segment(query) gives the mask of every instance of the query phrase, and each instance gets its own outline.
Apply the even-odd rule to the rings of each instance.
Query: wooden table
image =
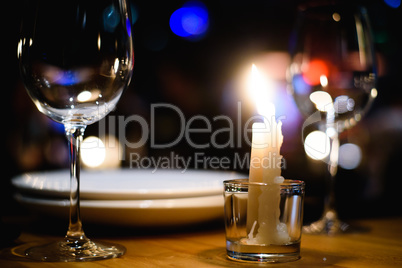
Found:
[[[3,249],[0,256],[0,267],[137,267],[183,267],[188,268],[211,267],[254,267],[259,266],[286,267],[319,267],[323,266],[346,267],[402,267],[402,218],[385,219],[361,220],[353,223],[366,228],[366,230],[360,233],[348,234],[330,237],[319,235],[309,235],[303,234],[302,241],[301,259],[294,262],[278,264],[255,265],[231,261],[226,258],[224,230],[221,225],[212,227],[192,230],[169,232],[161,232],[157,235],[153,234],[131,234],[101,239],[122,244],[127,247],[127,253],[121,258],[82,263],[42,263],[30,261],[18,255],[27,243],[38,240],[42,240],[57,237],[24,231],[18,240],[20,244],[19,246]]]

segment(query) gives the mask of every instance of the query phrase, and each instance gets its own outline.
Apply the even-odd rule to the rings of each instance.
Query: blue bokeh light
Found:
[[[80,77],[79,72],[69,71],[65,71],[61,72],[55,81],[58,85],[67,86],[69,86],[77,84],[81,82],[81,78]]]
[[[393,8],[398,8],[401,4],[401,0],[384,0],[385,3],[389,6]]]
[[[298,75],[295,75],[292,82],[293,84],[293,90],[294,90],[296,94],[305,95],[311,93],[312,86],[310,85],[306,82],[301,74],[296,74]]]
[[[103,12],[103,18],[102,16],[103,22],[104,30],[108,32],[113,32],[119,23],[120,19],[120,16],[118,12],[113,5],[106,7],[105,10]]]
[[[209,15],[205,5],[200,2],[190,1],[174,12],[173,13],[170,18],[170,27],[173,33],[181,37],[191,40],[197,40],[203,37],[206,33],[208,29],[209,25]]]

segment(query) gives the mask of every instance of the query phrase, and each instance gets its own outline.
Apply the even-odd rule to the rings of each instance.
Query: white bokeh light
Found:
[[[362,159],[362,152],[359,146],[355,144],[350,143],[346,143],[346,144],[341,145],[339,149],[339,158],[338,162],[339,166],[345,169],[349,170],[354,169],[358,167]]]
[[[309,97],[312,102],[314,103],[319,111],[326,112],[333,110],[333,102],[332,98],[330,94],[324,91],[314,91],[316,92],[312,92]]]
[[[314,131],[310,133],[309,133],[306,138],[304,144],[304,148],[307,155],[311,158],[315,160],[320,160],[324,159],[329,156],[330,150],[330,140],[326,133],[321,131]]]
[[[80,102],[85,102],[91,99],[92,95],[93,94],[89,91],[83,91],[79,93],[77,97],[77,100]]]
[[[81,152],[81,158],[84,165],[90,168],[95,168],[99,166],[104,162],[106,154],[106,151],[105,146],[101,139],[98,139],[100,138],[94,136],[90,136],[90,137],[85,138],[82,143]]]

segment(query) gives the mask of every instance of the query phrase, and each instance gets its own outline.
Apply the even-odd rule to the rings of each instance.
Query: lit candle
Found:
[[[279,222],[280,212],[280,184],[285,180],[281,176],[281,159],[280,150],[283,140],[281,129],[282,123],[275,120],[275,106],[271,103],[267,103],[267,99],[263,98],[268,88],[264,88],[264,83],[255,82],[262,80],[255,65],[253,65],[252,72],[252,91],[257,104],[258,111],[264,118],[264,123],[254,123],[252,129],[253,133],[252,138],[252,147],[251,151],[249,181],[266,183],[269,187],[264,187],[264,191],[259,187],[249,186],[247,216],[247,229],[248,237],[245,242],[248,244],[286,244],[289,240],[289,236],[287,230],[286,225]]]

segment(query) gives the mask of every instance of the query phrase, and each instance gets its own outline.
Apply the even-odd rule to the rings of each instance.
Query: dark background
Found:
[[[169,27],[169,19],[172,13],[183,5],[186,1],[130,1],[139,15],[133,27],[135,51],[135,65],[132,81],[112,115],[124,115],[139,114],[148,119],[151,103],[170,103],[176,105],[189,117],[198,114],[211,118],[217,115],[233,116],[238,99],[228,97],[240,72],[252,59],[269,52],[287,52],[290,34],[294,25],[299,1],[279,0],[255,1],[221,1],[203,1],[209,13],[209,31],[200,41],[190,41],[173,34]],[[402,215],[401,203],[399,191],[402,187],[400,168],[402,157],[402,96],[401,74],[402,68],[401,7],[391,8],[383,1],[360,1],[367,7],[372,25],[379,65],[378,98],[362,123],[340,136],[343,142],[354,142],[362,148],[363,158],[358,168],[351,170],[339,169],[336,187],[340,216],[344,218],[357,218]],[[19,36],[21,1],[3,1],[1,31],[2,51],[1,70],[2,84],[1,88],[2,134],[2,174],[0,178],[1,215],[8,215],[28,213],[12,200],[13,190],[10,183],[12,177],[24,172],[68,168],[66,152],[62,148],[66,142],[60,129],[37,111],[24,89],[19,78],[17,47]],[[325,188],[325,163],[309,160],[304,153],[300,130],[302,122],[301,115],[293,114],[295,120],[289,123],[284,122],[284,144],[282,151],[288,167],[282,173],[287,178],[306,180],[307,185],[305,220],[310,221],[320,216]],[[157,125],[159,129],[157,139],[161,142],[170,138],[165,136],[177,130],[174,114],[162,112],[158,116]],[[145,146],[144,155],[153,156],[167,155],[171,151],[184,156],[193,156],[195,151],[184,141],[169,150],[158,150]],[[243,147],[201,150],[205,155],[222,157],[248,153],[250,148],[246,143]],[[97,124],[88,127],[86,135],[97,134]],[[136,125],[131,125],[126,131],[127,136],[136,135]],[[253,110],[245,109],[243,117],[253,116]],[[210,138],[201,134],[198,141],[202,143]],[[236,170],[247,174],[247,169]],[[121,165],[128,168],[127,160]]]

